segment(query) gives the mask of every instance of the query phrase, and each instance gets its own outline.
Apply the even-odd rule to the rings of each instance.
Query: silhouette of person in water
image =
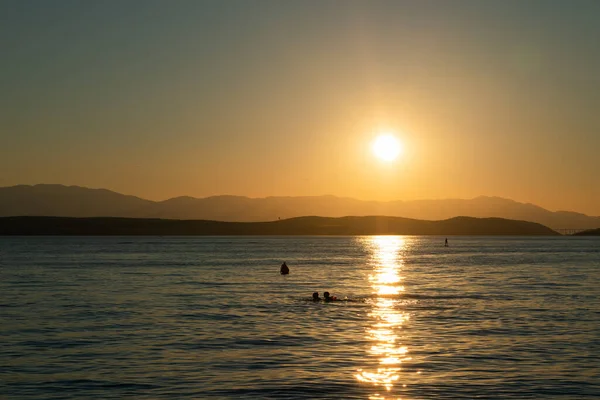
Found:
[[[314,292],[312,295],[313,302],[314,301],[319,301],[321,300],[319,296],[318,292]]]
[[[284,261],[282,265],[281,264],[280,272],[282,275],[286,275],[289,274],[289,269],[286,263]]]
[[[330,296],[330,293],[328,292],[324,292],[324,300],[327,301],[334,301],[338,299],[334,296]]]
[[[448,244],[448,240],[446,237],[445,242],[445,247],[446,247],[450,246]]]

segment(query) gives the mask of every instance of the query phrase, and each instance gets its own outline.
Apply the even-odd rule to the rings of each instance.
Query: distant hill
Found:
[[[92,189],[74,186],[48,185],[24,185],[0,188],[0,216],[34,215],[39,216],[61,216],[80,217],[103,216],[128,216],[135,217],[139,210],[152,206],[154,202],[133,196],[128,196],[104,189]]]
[[[600,228],[596,229],[586,230],[584,231],[573,234],[576,236],[600,236]]]
[[[227,222],[200,220],[182,220],[115,218],[24,217],[0,217],[0,235],[382,235],[386,234],[419,235],[560,235],[551,229],[536,223],[495,218],[484,218],[460,217],[439,221],[427,221],[396,217],[367,216],[338,218],[318,217],[303,217],[267,222]]]
[[[309,215],[329,217],[384,215],[426,220],[443,220],[458,216],[493,217],[536,222],[555,229],[591,229],[600,227],[600,217],[593,217],[578,213],[563,211],[553,212],[534,205],[496,197],[479,197],[472,199],[457,199],[379,202],[329,196],[251,198],[236,196],[216,196],[204,198],[179,197],[159,202],[124,195],[104,189],[91,189],[73,186],[53,185],[38,185],[32,186],[21,185],[0,188],[0,216],[41,216],[96,217],[158,218],[169,219],[194,219],[243,222],[271,221]]]

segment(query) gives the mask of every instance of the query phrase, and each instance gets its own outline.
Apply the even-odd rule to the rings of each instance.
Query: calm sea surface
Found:
[[[381,236],[375,237],[64,237],[0,238],[0,399],[186,399],[600,399],[600,238],[510,238],[450,237],[448,249],[439,237]],[[313,291],[328,292],[347,301],[327,303],[309,301]],[[278,274],[281,261],[286,261],[291,271],[289,277]]]

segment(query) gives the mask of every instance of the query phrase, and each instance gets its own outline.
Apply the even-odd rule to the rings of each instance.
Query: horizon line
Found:
[[[58,186],[68,188],[76,188],[92,190],[100,190],[107,191],[124,196],[133,197],[138,199],[155,203],[161,203],[176,199],[185,198],[200,200],[222,197],[232,197],[243,198],[253,200],[261,200],[277,198],[281,199],[290,198],[308,198],[331,197],[339,199],[353,200],[362,202],[381,203],[407,203],[433,201],[466,201],[475,200],[480,198],[505,200],[519,204],[533,206],[549,212],[562,212],[573,213],[595,218],[600,218],[600,215],[586,214],[580,211],[560,209],[553,210],[530,202],[525,202],[506,197],[494,195],[486,195],[484,194],[469,198],[450,197],[440,198],[425,198],[410,200],[395,199],[393,200],[369,200],[332,194],[310,195],[273,195],[261,197],[253,197],[245,195],[229,194],[220,194],[210,195],[203,197],[196,197],[188,195],[181,195],[167,198],[163,200],[154,200],[133,194],[128,194],[104,187],[92,187],[77,185],[71,185],[59,183],[37,183],[33,184],[16,184],[8,186],[1,186],[0,189],[23,187],[50,186]]]

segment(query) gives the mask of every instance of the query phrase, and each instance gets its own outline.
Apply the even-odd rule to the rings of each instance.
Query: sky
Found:
[[[333,195],[369,200],[407,200],[501,196],[555,210],[572,210],[600,216],[600,23],[600,1],[506,0],[320,1],[221,1],[126,1],[2,0],[0,12],[0,185],[50,183],[105,188],[154,200],[186,195],[197,197],[226,194],[254,197]],[[402,154],[392,162],[377,159],[370,148],[374,139],[383,132],[392,132],[402,144]]]

